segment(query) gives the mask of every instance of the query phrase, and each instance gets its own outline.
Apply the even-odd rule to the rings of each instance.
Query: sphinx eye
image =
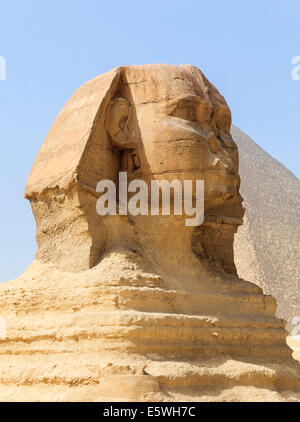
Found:
[[[191,102],[185,101],[180,101],[170,114],[175,117],[190,121],[195,121],[196,119],[196,104]]]

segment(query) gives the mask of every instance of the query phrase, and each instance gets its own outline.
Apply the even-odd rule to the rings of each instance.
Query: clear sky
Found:
[[[119,65],[144,64],[148,63],[193,64],[200,68],[225,97],[232,111],[233,122],[299,177],[300,136],[299,125],[300,101],[300,80],[292,80],[292,57],[300,56],[300,0],[253,0],[249,1],[231,0],[113,0],[42,0],[1,0],[0,5],[0,55],[6,60],[6,80],[0,80],[0,131],[1,149],[0,184],[1,200],[0,216],[1,226],[0,267],[0,281],[8,280],[21,274],[33,259],[36,250],[34,221],[27,201],[23,199],[25,183],[34,159],[56,116],[66,101],[82,83]]]

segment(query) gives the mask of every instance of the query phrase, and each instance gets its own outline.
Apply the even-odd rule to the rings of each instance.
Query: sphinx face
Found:
[[[189,65],[176,66],[158,64],[141,66],[127,66],[115,69],[88,82],[77,90],[63,108],[51,129],[35,161],[26,185],[26,197],[30,200],[37,224],[38,258],[43,262],[52,262],[67,271],[80,271],[95,265],[106,250],[114,245],[133,249],[138,244],[144,250],[153,248],[153,239],[157,241],[157,249],[164,248],[162,256],[166,256],[166,236],[173,236],[169,243],[171,256],[174,250],[186,250],[192,246],[193,253],[206,259],[211,257],[227,270],[234,272],[233,253],[233,234],[242,222],[243,210],[239,193],[238,158],[237,148],[230,135],[231,118],[229,109],[224,99],[206,79],[199,69]],[[99,180],[108,179],[118,184],[119,171],[128,171],[128,181],[133,179],[154,180],[204,180],[205,198],[205,222],[192,230],[184,230],[185,216],[177,215],[163,221],[168,223],[168,230],[162,235],[156,216],[135,218],[134,224],[128,224],[128,220],[117,218],[103,218],[98,215],[95,204],[97,200],[96,187]],[[174,246],[180,236],[187,239],[187,245]],[[73,250],[81,251],[74,256]]]
[[[237,148],[230,134],[231,114],[225,101],[209,83],[198,69],[194,68],[195,76],[189,68],[182,71],[176,66],[168,66],[164,75],[157,75],[154,68],[151,75],[151,67],[143,77],[146,82],[133,84],[132,90],[139,136],[138,152],[132,151],[127,158],[133,164],[136,156],[140,157],[140,168],[135,165],[131,166],[131,178],[141,177],[147,180],[151,179],[180,180],[204,180],[206,206],[212,207],[234,197],[238,192],[240,180],[238,174],[238,155]],[[132,73],[128,76],[132,79],[134,75]],[[137,80],[142,76],[137,75]]]

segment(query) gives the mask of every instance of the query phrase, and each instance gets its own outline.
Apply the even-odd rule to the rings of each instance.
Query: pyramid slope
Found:
[[[270,294],[276,298],[278,304],[277,315],[289,321],[295,316],[300,314],[300,180],[283,165],[267,153],[248,136],[236,127],[232,126],[232,135],[239,148],[241,185],[241,190],[246,210],[244,225],[240,227],[235,239],[235,261],[239,276],[243,278],[254,282],[263,288],[264,292]]]

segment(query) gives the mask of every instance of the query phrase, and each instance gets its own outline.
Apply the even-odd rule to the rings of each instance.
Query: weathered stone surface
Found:
[[[112,241],[112,225],[119,224],[119,218],[101,219],[96,212],[96,185],[100,179],[111,179],[117,183],[119,171],[127,171],[129,180],[139,178],[149,183],[151,179],[182,180],[204,179],[206,188],[206,224],[193,234],[193,245],[197,253],[208,255],[219,262],[221,266],[234,273],[233,252],[233,235],[241,221],[243,210],[239,193],[238,158],[237,148],[230,135],[231,118],[229,109],[224,99],[197,68],[190,66],[150,65],[146,66],[130,66],[114,70],[91,81],[79,88],[68,102],[57,118],[35,161],[26,186],[26,197],[30,200],[37,224],[38,260],[54,264],[65,270],[80,271],[94,266]],[[138,243],[130,233],[129,224],[124,223],[123,228],[128,233],[117,233],[114,242],[118,247],[126,240],[128,248]],[[149,222],[153,230],[157,229],[156,219],[136,219],[135,224],[140,220],[143,226]],[[151,235],[151,250],[154,239],[153,232],[148,230],[138,242],[146,242],[146,236]],[[218,237],[222,237],[225,248],[216,247]],[[191,236],[192,230],[186,230],[186,237]],[[186,239],[189,243],[184,249],[190,249],[190,240]],[[69,252],[76,249],[76,255]],[[221,224],[225,220],[231,224]]]
[[[286,342],[285,322],[275,317],[276,301],[263,293],[261,288],[237,277],[233,256],[233,239],[244,212],[239,192],[238,153],[230,134],[231,116],[225,100],[194,66],[147,65],[120,67],[87,83],[76,92],[59,115],[36,159],[26,186],[26,197],[30,200],[37,225],[38,252],[35,261],[20,278],[0,286],[0,313],[7,318],[7,338],[0,343],[0,400],[296,400],[300,398],[300,368]],[[149,183],[151,179],[205,179],[205,221],[201,227],[186,227],[185,216],[99,216],[96,212],[96,183],[103,178],[117,181],[119,171],[127,171],[129,180],[140,178]]]

